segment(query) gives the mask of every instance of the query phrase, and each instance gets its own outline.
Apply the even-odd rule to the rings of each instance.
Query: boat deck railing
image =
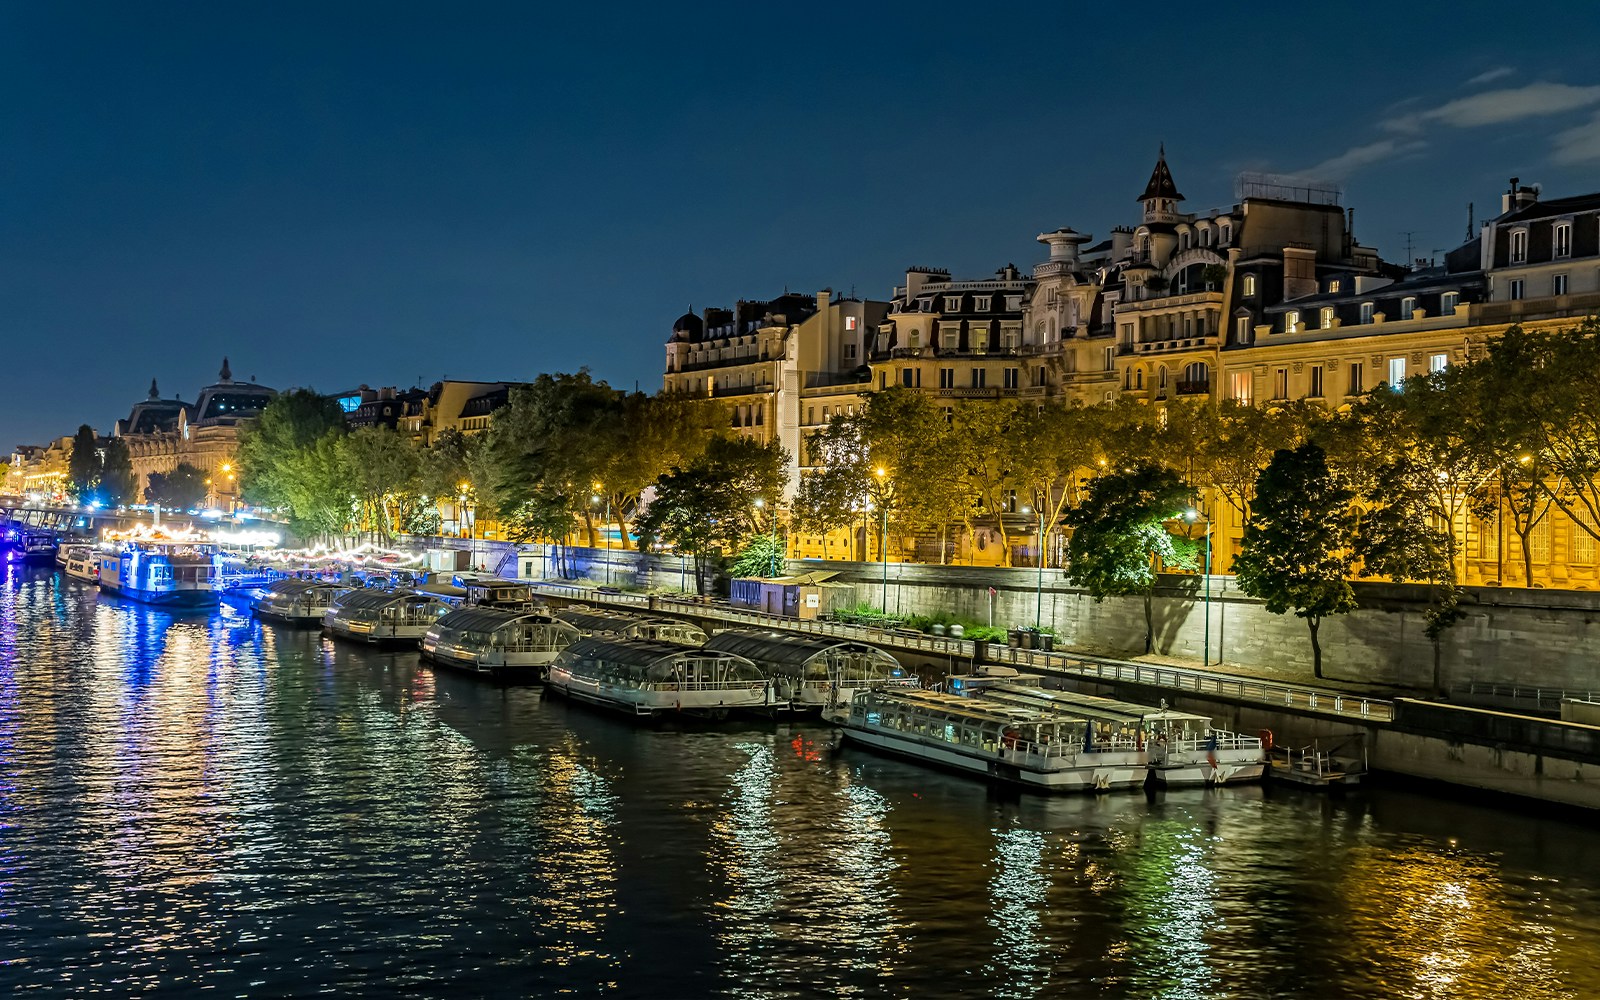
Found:
[[[1394,720],[1393,702],[1333,689],[1223,674],[1214,671],[1144,663],[1078,653],[1046,651],[984,643],[983,662],[1014,666],[1073,679],[1127,683],[1214,696],[1234,701],[1369,723],[1388,723]],[[607,592],[574,584],[534,584],[537,592],[595,604],[653,608],[659,611],[793,632],[830,636],[976,661],[978,647],[973,640],[927,635],[912,630],[790,618],[694,599]]]

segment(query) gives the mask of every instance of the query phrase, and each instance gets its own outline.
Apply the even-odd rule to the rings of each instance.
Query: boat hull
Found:
[[[1229,760],[1219,752],[1215,766],[1206,760],[1150,766],[1151,779],[1156,783],[1168,787],[1184,787],[1249,783],[1263,780],[1266,768],[1265,762],[1259,755],[1252,759],[1241,757]]]
[[[296,627],[310,628],[320,626],[322,622],[322,608],[309,612],[303,612],[274,607],[265,604],[253,603],[251,609],[254,616],[261,620]]]
[[[772,707],[765,685],[704,690],[675,690],[627,687],[603,683],[574,675],[558,666],[552,666],[545,681],[547,690],[633,717],[653,717],[673,715],[719,720],[734,712],[766,713]]]
[[[428,629],[429,624],[413,625],[369,625],[365,623],[351,623],[340,619],[324,618],[322,622],[323,632],[331,638],[380,646],[407,647],[419,646]]]
[[[1148,769],[1140,753],[1116,751],[1082,756],[1100,758],[1057,768],[1041,769],[1028,766],[1017,756],[1004,753],[988,754],[949,744],[944,745],[912,739],[893,731],[846,724],[841,728],[845,737],[855,743],[880,752],[986,778],[1003,783],[1045,793],[1092,793],[1141,788],[1148,779]]]
[[[197,609],[214,608],[220,605],[220,595],[215,591],[190,590],[154,591],[122,587],[101,581],[100,586],[103,591],[117,597],[157,606],[181,609]]]
[[[439,667],[508,685],[531,685],[543,683],[547,664],[487,664],[479,660],[453,654],[444,650],[431,650],[424,646],[421,651],[421,659]]]

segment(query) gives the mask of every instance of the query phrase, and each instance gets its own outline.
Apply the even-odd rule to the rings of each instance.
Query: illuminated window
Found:
[[[1571,528],[1569,561],[1574,564],[1585,565],[1591,565],[1595,564],[1596,541],[1594,537],[1582,524],[1572,523]]]
[[[1300,332],[1300,312],[1297,310],[1292,310],[1285,313],[1284,326],[1284,332],[1289,333]]]
[[[1407,360],[1403,357],[1391,357],[1388,362],[1388,382],[1391,389],[1399,390],[1407,374]]]
[[[857,317],[851,316],[847,316],[845,319],[845,329],[848,331],[854,331],[857,327]]]
[[[1444,353],[1437,353],[1430,356],[1429,369],[1431,373],[1438,373],[1444,371],[1448,366],[1448,354]]]
[[[1254,377],[1251,371],[1237,371],[1229,373],[1229,392],[1230,398],[1245,406],[1253,405],[1253,395]]]
[[[1551,533],[1550,518],[1547,516],[1534,525],[1528,536],[1528,542],[1529,552],[1534,562],[1548,565],[1551,553]]]
[[[1244,276],[1242,292],[1243,296],[1254,296],[1256,293],[1257,285],[1256,276],[1252,274],[1248,274]]]
[[[1334,307],[1329,306],[1321,308],[1320,315],[1320,328],[1325,330],[1332,329],[1334,325],[1335,313]]]
[[[1251,321],[1249,317],[1238,317],[1236,320],[1236,342],[1243,344],[1249,343],[1251,332]]]
[[[1328,284],[1328,292],[1334,294],[1340,293],[1341,288],[1341,281],[1338,279],[1331,279]]]

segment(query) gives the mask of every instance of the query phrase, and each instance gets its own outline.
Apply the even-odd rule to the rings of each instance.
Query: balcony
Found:
[[[712,396],[716,398],[730,397],[759,394],[770,394],[776,392],[776,386],[770,385],[737,386],[717,387],[712,391]]]
[[[1210,381],[1206,380],[1178,380],[1175,384],[1177,395],[1210,395]]]

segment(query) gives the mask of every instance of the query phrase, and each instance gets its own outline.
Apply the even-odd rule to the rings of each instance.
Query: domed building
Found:
[[[152,473],[168,473],[184,462],[204,472],[211,490],[208,505],[231,511],[239,504],[236,461],[240,426],[259,416],[277,392],[253,381],[234,381],[228,359],[224,358],[217,382],[203,388],[192,405],[177,398],[161,399],[155,379],[146,398],[134,404],[127,419],[118,422],[113,434],[124,439],[128,447],[141,499]]]

